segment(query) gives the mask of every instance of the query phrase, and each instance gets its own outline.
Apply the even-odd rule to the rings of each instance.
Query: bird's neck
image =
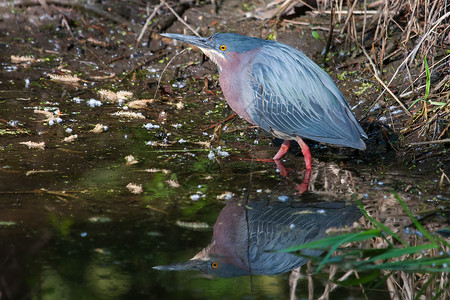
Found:
[[[229,58],[219,66],[219,81],[226,100],[230,107],[241,117],[254,125],[254,122],[247,111],[250,103],[245,103],[252,98],[246,93],[251,93],[251,88],[249,85],[249,75],[251,72],[251,64],[254,54],[248,52],[244,53],[228,52]]]
[[[227,51],[226,56],[221,56],[217,58],[213,61],[218,65],[220,73],[225,72],[232,72],[236,73],[240,71],[244,66],[250,62],[253,55],[247,55],[250,53],[246,52],[244,53],[232,52],[228,52]]]

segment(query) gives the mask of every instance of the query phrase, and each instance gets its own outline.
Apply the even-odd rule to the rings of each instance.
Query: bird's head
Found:
[[[189,43],[198,47],[215,63],[221,68],[235,58],[238,58],[243,55],[245,56],[247,52],[258,49],[268,42],[268,41],[257,38],[249,37],[233,33],[216,33],[207,38],[179,34],[163,33],[162,36]]]
[[[153,269],[164,271],[177,271],[194,270],[199,271],[206,275],[210,275],[220,277],[233,277],[249,275],[248,268],[242,265],[237,265],[234,258],[224,253],[222,254],[212,253],[218,250],[223,252],[223,249],[218,248],[214,248],[215,242],[212,243],[197,253],[194,257],[187,261],[179,263],[175,263],[168,265],[155,266]]]
[[[154,269],[164,271],[179,271],[194,270],[199,271],[205,275],[209,275],[214,276],[227,278],[241,276],[249,275],[248,271],[237,266],[232,264],[226,263],[219,259],[210,258],[202,260],[200,259],[192,259],[185,262],[177,263],[166,265],[156,266],[152,268]]]

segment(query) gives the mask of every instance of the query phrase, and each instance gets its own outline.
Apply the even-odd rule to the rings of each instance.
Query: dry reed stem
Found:
[[[390,85],[397,75],[402,67],[410,61],[409,63],[411,64],[417,53],[422,43],[432,30],[434,30],[440,22],[444,19],[446,19],[442,17],[449,17],[450,16],[450,12],[449,12],[440,18],[433,28],[429,31],[426,32],[419,41],[418,43],[413,50],[404,60],[396,70],[394,74],[388,84],[389,85]],[[380,98],[382,94],[382,92],[379,97]]]
[[[377,81],[382,85],[384,89],[388,91],[388,92],[397,102],[410,117],[412,117],[412,115],[404,105],[395,95],[383,81],[379,78],[377,74],[378,72],[375,65],[372,61],[370,57],[367,53],[363,47],[362,49],[363,51],[369,61],[371,66],[373,70],[373,74]]]
[[[329,297],[331,292],[338,287],[338,285],[332,282],[330,282],[326,284],[323,295],[318,298],[318,300],[323,300],[331,298]],[[353,270],[349,270],[342,276],[338,279],[337,280],[338,282],[346,280],[354,271]],[[332,266],[330,267],[330,273],[329,280],[331,281],[336,273],[337,269],[335,266]],[[333,267],[335,268],[333,269],[331,269]]]
[[[425,83],[416,88],[417,83],[424,80],[425,70],[424,63],[421,64],[422,69],[419,75],[413,74],[411,69],[418,56],[428,57],[430,73],[447,72],[449,54],[435,62],[440,44],[444,42],[449,30],[450,11],[443,9],[447,2],[440,0],[431,1],[407,0],[396,0],[392,1],[382,0],[369,4],[364,1],[360,10],[356,5],[357,1],[346,0],[347,12],[343,12],[344,0],[340,0],[334,14],[338,15],[335,22],[340,22],[341,15],[345,15],[345,19],[341,25],[341,33],[346,33],[346,45],[354,44],[362,49],[373,70],[375,79],[384,87],[374,103],[378,102],[385,92],[389,93],[402,108],[412,121],[421,123],[416,128],[421,138],[432,137],[445,138],[445,133],[449,131],[446,122],[448,115],[441,110],[425,108],[421,115],[413,115],[392,91],[389,87],[395,79],[399,79],[400,75],[406,79],[408,85],[401,94],[400,98],[409,98],[412,102],[414,94],[425,89]],[[443,73],[444,77],[436,83],[432,83],[428,99],[448,99],[450,94],[446,85],[450,76]],[[396,68],[386,85],[381,79],[378,70],[382,71],[385,63],[388,59],[394,59],[404,52],[406,56]],[[391,27],[401,31],[402,38],[399,42],[400,48],[395,49],[395,40],[391,40]],[[355,13],[364,14],[362,28],[358,33],[355,18]],[[364,50],[367,45],[366,37],[371,32],[370,49]],[[333,15],[333,10],[323,10],[322,13]],[[367,16],[372,16],[371,21],[367,22]],[[401,18],[407,21],[406,26]],[[405,132],[411,132],[407,127]],[[411,49],[411,42],[415,42]],[[444,100],[436,100],[440,103]]]
[[[312,277],[312,271],[311,264],[310,260],[307,264],[307,270],[308,288],[308,298],[309,300],[313,300],[314,296],[314,285]]]
[[[389,276],[387,279],[386,284],[387,284],[387,288],[390,294],[391,300],[399,300],[401,299],[398,291],[397,286],[394,281],[393,276]]]
[[[373,10],[355,10],[351,11],[347,10],[338,10],[337,9],[336,14],[350,14],[350,13],[354,15],[373,15],[377,14],[377,11]],[[320,13],[327,14],[332,14],[332,10],[325,10]],[[356,0],[355,3],[357,2]]]

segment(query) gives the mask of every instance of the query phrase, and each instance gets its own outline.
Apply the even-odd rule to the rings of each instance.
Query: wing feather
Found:
[[[302,53],[284,44],[274,43],[275,44],[263,47],[253,59],[250,71],[250,84],[253,94],[253,102],[247,109],[248,113],[256,123],[265,130],[271,132],[280,132],[284,134],[283,138],[299,136],[327,143],[364,149],[365,145],[361,138],[366,135],[354,117],[346,101],[330,77],[318,66]]]

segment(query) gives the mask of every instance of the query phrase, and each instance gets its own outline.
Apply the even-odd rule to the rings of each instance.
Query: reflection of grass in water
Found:
[[[57,215],[51,214],[49,217],[49,222],[56,231],[63,237],[68,237],[70,233],[71,228],[74,223],[73,219],[69,217],[58,217]]]
[[[152,199],[174,199],[175,194],[181,194],[188,195],[195,192],[206,193],[207,189],[207,186],[203,177],[207,175],[212,171],[216,171],[217,166],[208,159],[206,158],[199,158],[194,160],[182,169],[180,169],[180,164],[170,165],[174,171],[178,166],[178,170],[182,171],[186,168],[190,169],[189,174],[183,174],[187,176],[180,177],[176,172],[165,174],[161,172],[154,173],[152,180],[145,184],[144,188],[151,200]],[[172,186],[168,183],[169,181],[176,182],[178,186]],[[169,162],[168,164],[165,166],[169,166]]]
[[[205,197],[208,190],[208,184],[200,184],[199,180],[200,176],[193,176],[183,181],[179,187],[170,187],[167,183],[168,180],[172,180],[177,181],[177,175],[173,172],[170,176],[160,173],[155,173],[153,179],[148,183],[144,187],[146,194],[144,197],[145,201],[150,202],[155,202],[168,201],[184,207],[181,211],[181,217],[186,218],[195,217],[198,212],[202,210],[205,206],[209,204],[209,198]],[[192,200],[189,196],[192,195],[199,195],[198,200]],[[177,198],[183,202],[187,202],[190,204],[186,206],[177,201]]]
[[[150,194],[149,193],[151,199],[161,199],[168,198],[176,192],[175,189],[168,187],[165,183],[166,179],[167,181],[167,176],[161,173],[155,173],[151,181],[144,186],[145,192],[149,192]]]
[[[405,203],[397,194],[392,193],[417,229],[417,238],[408,240],[403,239],[389,228],[371,217],[358,200],[358,204],[364,215],[372,224],[375,228],[360,232],[343,234],[326,238],[283,250],[283,252],[298,252],[303,249],[321,249],[329,252],[324,258],[309,257],[312,261],[319,262],[316,272],[327,266],[334,271],[338,265],[341,269],[349,270],[346,275],[339,279],[330,278],[335,286],[360,286],[366,295],[372,289],[379,288],[381,284],[386,284],[393,297],[405,298],[408,293],[412,294],[415,300],[427,294],[427,298],[432,295],[435,299],[448,299],[450,282],[448,277],[450,268],[450,246],[447,241],[427,231],[413,215]],[[358,242],[359,247],[348,247],[348,243],[355,243]],[[388,247],[374,248],[367,248],[373,245],[384,245]],[[356,276],[350,279],[351,272]],[[345,248],[340,246],[346,244]]]

